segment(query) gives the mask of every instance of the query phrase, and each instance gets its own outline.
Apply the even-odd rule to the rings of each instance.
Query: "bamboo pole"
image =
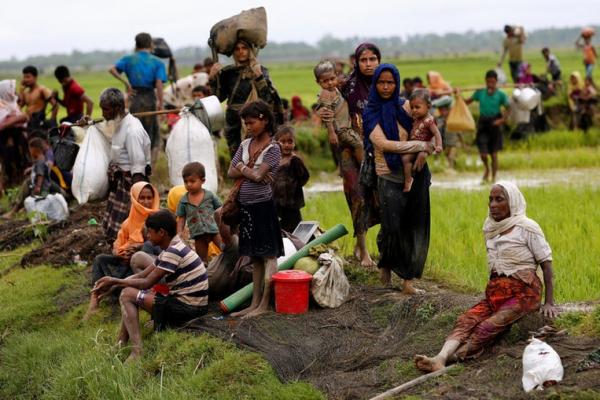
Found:
[[[395,395],[420,384],[432,378],[443,375],[456,366],[456,364],[453,364],[437,371],[426,374],[393,388],[374,397],[369,400],[383,400]]]

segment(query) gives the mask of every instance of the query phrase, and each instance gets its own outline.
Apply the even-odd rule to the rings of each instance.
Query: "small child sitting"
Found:
[[[300,209],[305,206],[303,191],[302,187],[306,184],[310,176],[309,173],[302,160],[294,151],[295,147],[295,136],[294,129],[290,126],[284,125],[279,127],[275,137],[281,149],[282,157],[273,185],[273,194],[281,227],[285,231],[292,233],[297,226],[302,220]]]
[[[318,100],[316,110],[324,107],[330,110],[334,113],[333,120],[323,120],[327,128],[329,137],[329,142],[334,146],[351,147],[358,162],[362,162],[364,155],[364,151],[362,139],[358,133],[352,128],[348,105],[342,96],[338,88],[338,77],[336,73],[335,67],[331,61],[321,61],[314,67],[314,74],[317,82],[322,89],[318,96]]]
[[[408,139],[429,142],[433,137],[435,146],[435,153],[440,153],[443,151],[441,134],[436,125],[434,117],[429,112],[431,107],[431,103],[428,91],[421,89],[417,89],[410,95],[410,105],[413,122],[413,126]],[[404,192],[409,192],[412,186],[413,180],[412,174],[414,166],[413,165],[418,154],[403,154],[402,157],[404,176]]]
[[[177,232],[179,236],[182,233],[187,222],[190,233],[190,238],[194,240],[195,247],[196,251],[201,258],[206,261],[208,257],[208,250],[210,242],[213,241],[220,247],[220,240],[218,237],[218,228],[214,219],[214,214],[215,210],[222,206],[222,202],[216,195],[202,187],[205,180],[205,168],[200,162],[193,162],[185,165],[182,171],[182,175],[187,193],[183,196],[179,202],[176,213],[177,219]]]

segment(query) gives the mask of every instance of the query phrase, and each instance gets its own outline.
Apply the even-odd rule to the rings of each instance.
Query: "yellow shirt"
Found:
[[[522,39],[516,35],[512,37],[508,37],[504,39],[503,45],[504,49],[508,51],[509,61],[513,62],[518,61],[522,61],[523,59],[522,50],[523,46]]]

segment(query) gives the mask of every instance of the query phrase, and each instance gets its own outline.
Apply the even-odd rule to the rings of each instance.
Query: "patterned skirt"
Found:
[[[130,196],[130,191],[132,184],[132,178],[129,172],[120,170],[116,165],[111,164],[108,171],[110,188],[105,217],[103,223],[103,227],[107,241],[113,242],[116,237],[123,221],[128,217],[131,203]]]

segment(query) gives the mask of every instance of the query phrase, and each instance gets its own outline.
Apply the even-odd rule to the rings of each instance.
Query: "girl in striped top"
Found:
[[[241,220],[239,228],[239,255],[252,257],[254,266],[253,275],[254,290],[251,305],[242,311],[231,314],[235,316],[252,317],[262,314],[268,310],[271,277],[277,270],[276,258],[283,255],[283,243],[275,204],[273,200],[272,184],[281,160],[281,149],[272,139],[274,132],[274,117],[268,104],[262,101],[254,101],[246,105],[239,113],[250,138],[243,141],[233,157],[228,173],[229,178],[243,179],[239,193],[239,197]]]

